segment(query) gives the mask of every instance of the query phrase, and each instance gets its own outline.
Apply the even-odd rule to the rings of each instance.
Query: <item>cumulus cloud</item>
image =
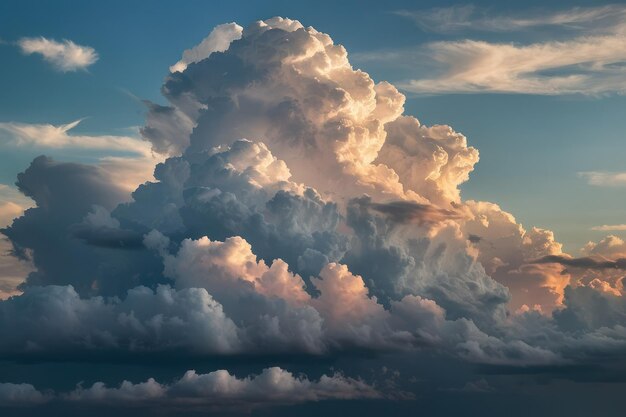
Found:
[[[64,40],[60,42],[42,37],[35,38],[23,38],[18,41],[18,44],[23,53],[29,55],[35,53],[40,55],[57,70],[64,72],[76,71],[80,69],[85,69],[95,63],[99,57],[95,50],[91,47],[79,45],[69,40]]]
[[[615,237],[588,245],[579,260],[563,252],[552,231],[524,226],[494,203],[463,200],[459,189],[478,161],[478,151],[449,126],[424,126],[414,117],[403,115],[404,96],[388,83],[375,83],[367,74],[350,66],[346,50],[327,35],[290,19],[276,18],[258,22],[241,31],[232,24],[218,30],[230,33],[220,48],[207,44],[186,55],[190,64],[167,75],[163,89],[167,106],[149,104],[143,135],[154,151],[169,156],[154,168],[154,179],[136,187],[129,198],[126,187],[104,166],[63,163],[39,156],[18,178],[17,187],[37,204],[3,230],[18,257],[32,260],[36,268],[19,287],[23,294],[0,302],[0,350],[5,358],[62,359],[72,354],[92,360],[104,358],[167,357],[176,354],[191,358],[253,357],[261,362],[277,355],[295,355],[294,363],[311,356],[359,361],[354,353],[402,353],[414,358],[427,352],[441,358],[501,367],[562,366],[590,362],[626,347],[626,335],[620,322],[624,312],[620,270],[625,245]],[[137,398],[171,400],[186,378],[213,391],[223,380],[236,398],[266,398],[281,403],[286,398],[326,398],[318,384],[275,369],[244,380],[223,372],[209,376],[192,374],[170,385],[154,381],[111,388],[101,384],[75,390],[76,400],[101,397],[103,402]],[[50,127],[54,143],[69,143],[67,127]],[[278,392],[266,380],[292,387]],[[332,391],[343,392],[340,383]]]
[[[9,383],[0,383],[0,407],[7,406],[14,406],[35,405],[43,403],[51,399],[51,395],[48,393],[43,393],[36,389],[33,385],[24,383],[19,384]]]
[[[0,306],[0,326],[11,334],[7,334],[0,348],[5,354],[15,356],[62,356],[71,352],[78,353],[87,350],[106,352],[125,351],[143,353],[183,350],[193,354],[237,352],[240,344],[238,330],[234,323],[224,315],[222,307],[203,289],[194,288],[177,291],[165,286],[158,287],[156,292],[141,286],[129,291],[124,300],[96,298],[82,299],[71,286],[28,287],[23,295],[2,302]]]
[[[561,256],[544,257],[535,261],[546,264],[559,265],[565,268],[560,274],[569,276],[573,288],[584,286],[619,296],[623,293],[624,287],[623,282],[626,254],[626,242],[617,236],[610,235],[597,242],[589,242],[581,249],[582,257]]]
[[[613,235],[609,235],[597,242],[589,242],[583,247],[582,252],[583,254],[592,256],[597,255],[604,256],[610,258],[619,257],[626,254],[626,242],[622,239]]]
[[[122,290],[131,288],[141,283],[141,278],[137,276],[129,281],[125,273],[137,274],[136,265],[121,260],[129,255],[118,253],[121,257],[114,261],[115,254],[94,251],[80,239],[74,236],[76,225],[81,223],[95,205],[111,210],[119,203],[128,199],[127,190],[120,184],[116,183],[106,170],[97,166],[74,163],[61,163],[42,156],[35,159],[26,171],[18,175],[17,187],[25,195],[31,198],[37,206],[27,210],[22,217],[15,219],[11,225],[2,229],[2,233],[10,239],[14,254],[24,260],[32,260],[37,270],[25,276],[25,285],[36,284],[72,284],[81,292],[93,287],[109,295],[120,291],[118,285],[122,285]],[[101,268],[96,274],[92,269],[95,264],[113,266],[106,268]],[[122,272],[124,265],[136,272]],[[134,254],[135,261],[141,259],[141,254]]]
[[[183,72],[189,64],[197,62],[207,58],[214,52],[222,52],[229,48],[230,44],[235,40],[240,39],[242,34],[243,28],[235,23],[229,23],[216,26],[206,38],[201,43],[194,47],[184,51],[182,59],[169,68],[171,72]]]
[[[562,274],[562,269],[549,265],[538,265],[533,262],[541,256],[558,255],[562,253],[561,244],[556,241],[552,231],[535,228],[527,230],[510,214],[504,211],[496,204],[485,202],[467,201],[466,203],[471,213],[470,218],[463,226],[469,240],[471,236],[480,238],[472,244],[478,250],[477,258],[492,278],[506,286],[511,294],[510,309],[515,310],[524,306],[540,305],[545,312],[550,312],[561,304],[564,287],[569,284],[569,276]]]
[[[363,380],[347,377],[340,373],[329,375],[323,375],[316,381],[301,375],[297,376],[279,367],[264,368],[260,374],[240,378],[224,369],[202,374],[190,369],[180,378],[168,384],[159,383],[153,377],[143,382],[135,383],[125,380],[117,387],[108,387],[104,382],[96,382],[88,387],[78,384],[75,390],[68,392],[47,392],[43,393],[30,384],[0,383],[0,406],[35,405],[52,400],[95,406],[104,404],[108,406],[119,406],[130,405],[148,407],[179,407],[185,405],[204,408],[211,407],[249,409],[270,404],[292,404],[330,400],[373,399],[387,398],[389,396]]]
[[[444,205],[451,202],[460,202],[460,196],[459,185],[468,180],[469,176],[479,158],[477,149],[467,146],[467,139],[461,134],[454,131],[450,126],[440,125],[429,127],[421,125],[414,117],[402,116],[387,124],[386,129],[387,135],[386,140],[378,155],[377,160],[392,168],[398,176],[404,187],[409,189],[437,204]]]
[[[288,19],[275,18],[264,22],[258,22],[243,31],[241,40],[235,40],[224,54],[213,54],[184,71],[171,74],[166,80],[164,92],[171,105],[151,112],[145,130],[147,140],[154,140],[156,152],[167,149],[198,153],[240,138],[263,141],[275,155],[289,166],[294,179],[325,193],[341,190],[339,195],[351,190],[353,195],[363,192],[403,195],[402,187],[394,173],[383,165],[371,165],[385,139],[384,124],[400,115],[404,99],[394,87],[386,83],[375,84],[367,74],[350,67],[345,49],[333,43],[330,37],[311,28],[305,29],[299,22]],[[184,114],[195,127],[191,135],[170,136],[169,131],[160,132],[159,127],[172,118],[183,120],[178,114]],[[330,175],[318,176],[319,169],[327,171]],[[206,76],[220,70],[219,77]],[[167,137],[171,144],[161,143]],[[289,49],[277,46],[290,44]]]
[[[100,381],[87,388],[79,387],[75,390],[64,395],[65,400],[86,403],[103,402],[110,404],[130,402],[152,404],[156,402],[168,405],[183,404],[187,402],[197,405],[261,406],[265,404],[292,404],[312,401],[362,399],[377,399],[385,397],[377,389],[361,380],[346,377],[341,374],[322,375],[319,380],[310,380],[304,376],[296,376],[280,367],[265,368],[260,374],[239,378],[225,370],[219,370],[204,374],[199,374],[194,370],[189,370],[179,379],[168,385],[161,384],[150,378],[146,382],[134,384],[126,380],[117,388],[109,388]]]

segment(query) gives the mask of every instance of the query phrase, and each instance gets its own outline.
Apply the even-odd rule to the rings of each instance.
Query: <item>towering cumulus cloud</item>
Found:
[[[99,167],[57,162],[40,156],[18,178],[17,187],[38,204],[3,230],[18,257],[32,260],[36,268],[19,287],[22,294],[0,302],[0,352],[5,358],[59,360],[74,355],[95,360],[106,358],[176,357],[184,359],[247,357],[271,366],[272,358],[289,356],[295,371],[313,358],[339,358],[356,370],[365,356],[381,354],[375,365],[382,367],[390,353],[416,361],[425,357],[495,367],[505,373],[519,367],[552,369],[601,364],[604,357],[624,353],[626,346],[626,306],[620,274],[625,243],[614,239],[587,246],[586,258],[575,259],[564,253],[550,230],[526,229],[494,203],[462,200],[459,185],[466,181],[480,157],[464,136],[448,126],[423,126],[415,117],[403,114],[405,97],[390,83],[373,81],[366,72],[351,67],[346,50],[327,35],[290,19],[274,18],[257,22],[244,29],[234,23],[218,26],[201,44],[185,52],[166,77],[162,91],[169,105],[148,104],[143,135],[154,151],[169,157],[154,168],[155,181],[142,184],[129,197],[122,186]],[[160,403],[183,405],[190,396],[194,405],[316,401],[325,399],[386,398],[407,388],[388,372],[383,383],[336,375],[313,382],[278,368],[268,368],[257,377],[240,379],[223,370],[200,376],[192,371],[173,384],[124,382],[119,388],[107,388],[102,382],[60,396],[67,402]],[[43,394],[31,385],[1,385],[11,398],[60,402],[58,394]]]

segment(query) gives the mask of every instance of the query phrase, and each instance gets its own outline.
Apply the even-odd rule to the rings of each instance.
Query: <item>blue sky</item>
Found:
[[[470,39],[513,42],[542,42],[575,36],[551,27],[511,32],[458,31],[453,33],[433,33],[420,27],[409,19],[392,13],[399,10],[417,11],[446,6],[446,2],[297,2],[279,1],[217,2],[185,1],[173,7],[170,2],[112,2],[102,3],[7,1],[0,5],[0,38],[6,42],[0,46],[0,59],[8,64],[0,67],[0,122],[11,122],[60,124],[86,118],[73,132],[95,134],[124,134],[129,127],[143,125],[144,109],[139,98],[162,102],[159,89],[168,67],[180,57],[181,51],[196,44],[217,24],[232,21],[245,25],[260,18],[281,15],[292,17],[332,35],[335,42],[343,44],[351,55],[353,64],[366,71],[376,80],[399,81],[425,73],[428,69],[422,64],[407,66],[401,59],[378,61],[360,59],[360,54],[392,50],[413,50],[430,41]],[[549,96],[530,94],[484,93],[461,94],[451,93],[433,95],[408,94],[406,110],[425,124],[448,124],[468,137],[469,143],[480,150],[481,160],[463,188],[464,198],[496,201],[526,226],[538,226],[552,229],[568,250],[574,252],[588,240],[600,238],[604,233],[588,230],[593,226],[624,223],[624,200],[621,187],[592,187],[576,173],[583,171],[624,171],[626,97],[610,92],[594,95],[568,94]],[[84,71],[64,73],[52,69],[38,57],[24,55],[9,42],[32,36],[71,40],[95,48],[101,59]],[[67,160],[93,160],[89,152],[20,148],[2,143],[0,183],[10,184],[35,155],[45,153]],[[510,16],[567,9],[577,6],[599,6],[597,2],[551,2],[548,9],[543,2],[474,2],[475,8],[484,8],[493,14]]]

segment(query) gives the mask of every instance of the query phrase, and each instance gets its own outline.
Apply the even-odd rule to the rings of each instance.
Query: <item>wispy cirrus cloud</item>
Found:
[[[150,154],[150,147],[148,143],[138,138],[126,136],[102,135],[95,136],[85,135],[72,135],[67,133],[80,124],[83,119],[79,119],[70,123],[57,125],[47,124],[36,124],[13,122],[4,122],[0,123],[0,131],[4,131],[6,134],[5,138],[17,146],[36,146],[48,148],[68,148],[73,147],[78,148],[120,151],[142,154]]]
[[[469,6],[434,9],[418,12],[401,11],[396,14],[412,18],[423,30],[440,33],[495,32],[522,32],[541,26],[551,27],[544,34],[545,39],[537,41],[536,33],[531,43],[523,42],[523,36],[514,42],[495,42],[488,40],[463,38],[450,41],[436,41],[400,51],[389,50],[360,54],[359,60],[389,63],[400,66],[411,60],[413,73],[397,85],[406,91],[423,95],[458,93],[499,93],[549,95],[581,94],[585,95],[622,94],[626,91],[626,5],[609,5],[592,8],[579,8],[514,16],[491,15],[485,10]]]
[[[595,95],[605,93],[624,93],[626,89],[626,38],[621,32],[612,35],[577,38],[569,41],[549,42],[526,45],[488,43],[484,41],[464,40],[456,42],[438,42],[427,45],[425,49],[432,59],[446,69],[443,73],[431,78],[416,79],[400,83],[400,87],[408,91],[421,94],[466,93],[507,93],[549,95],[576,94]]]
[[[78,135],[70,134],[70,131],[80,124],[81,119],[70,123],[58,125],[9,122],[0,123],[0,141],[3,140],[15,146],[28,146],[36,148],[53,149],[70,148],[90,150],[104,155],[99,158],[100,167],[108,171],[115,181],[126,190],[132,191],[137,185],[151,178],[155,163],[160,162],[163,158],[152,154],[150,143],[137,137],[109,135]]]
[[[399,10],[392,13],[410,19],[424,31],[439,33],[450,33],[462,31],[511,32],[542,26],[558,26],[564,28],[579,29],[592,26],[605,21],[613,21],[626,16],[626,7],[619,5],[606,5],[595,7],[576,7],[566,10],[551,12],[544,10],[536,10],[517,16],[496,15],[490,14],[488,10],[476,7],[470,4],[414,11],[408,10]]]
[[[589,185],[607,187],[619,187],[626,186],[626,172],[619,172],[597,171],[586,171],[584,172],[579,172],[577,176],[586,180]]]
[[[40,55],[57,70],[64,72],[76,71],[80,69],[84,69],[95,63],[100,58],[93,47],[79,45],[69,40],[64,40],[61,42],[43,37],[34,37],[32,38],[22,38],[17,43],[22,52],[29,55],[35,53]]]
[[[626,224],[618,224],[614,225],[607,225],[595,226],[591,228],[591,230],[598,231],[626,231]]]

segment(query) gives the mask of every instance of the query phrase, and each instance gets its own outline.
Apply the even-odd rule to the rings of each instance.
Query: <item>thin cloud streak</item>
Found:
[[[527,31],[540,26],[550,26],[545,39],[530,43],[516,42],[493,42],[485,40],[465,38],[432,42],[401,50],[384,50],[361,53],[356,58],[362,62],[377,62],[410,70],[404,81],[395,83],[401,90],[420,95],[431,95],[461,93],[493,93],[551,95],[566,95],[577,94],[593,96],[609,94],[624,94],[626,90],[626,6],[610,5],[594,8],[579,8],[519,17],[489,16],[485,10],[479,10],[471,6],[462,6],[418,12],[399,11],[395,13],[414,19],[424,30],[442,33],[454,33],[476,31],[504,32]]]
[[[619,187],[626,186],[626,172],[618,172],[596,171],[587,171],[583,172],[579,172],[577,176],[586,180],[588,184],[593,186],[610,187]]]
[[[58,125],[46,124],[34,124],[11,122],[0,123],[0,130],[7,132],[10,141],[17,146],[37,146],[49,148],[68,148],[72,147],[79,148],[101,150],[108,150],[128,152],[144,155],[149,155],[151,151],[148,143],[140,139],[126,136],[103,135],[99,136],[77,135],[70,135],[68,132],[78,126],[83,119],[79,119],[70,123]]]
[[[624,93],[626,89],[626,70],[622,65],[626,60],[626,37],[621,29],[609,35],[587,37],[583,36],[567,41],[553,41],[523,45],[508,43],[491,43],[483,41],[466,40],[451,42],[438,42],[427,45],[426,50],[431,59],[446,69],[444,73],[436,77],[413,80],[400,83],[400,87],[410,92],[422,94],[465,93],[508,93],[550,95],[575,94],[596,95],[607,93]]]
[[[591,230],[598,231],[626,231],[626,224],[619,224],[615,225],[609,225],[595,226],[591,228]]]
[[[406,10],[399,10],[392,13],[410,19],[424,31],[439,33],[449,33],[469,30],[491,32],[508,32],[524,30],[541,26],[556,26],[573,29],[581,29],[605,20],[614,20],[626,15],[626,7],[619,5],[607,5],[596,7],[577,7],[567,10],[550,13],[543,10],[517,17],[499,15],[490,16],[486,10],[470,5],[455,6],[414,11]]]

